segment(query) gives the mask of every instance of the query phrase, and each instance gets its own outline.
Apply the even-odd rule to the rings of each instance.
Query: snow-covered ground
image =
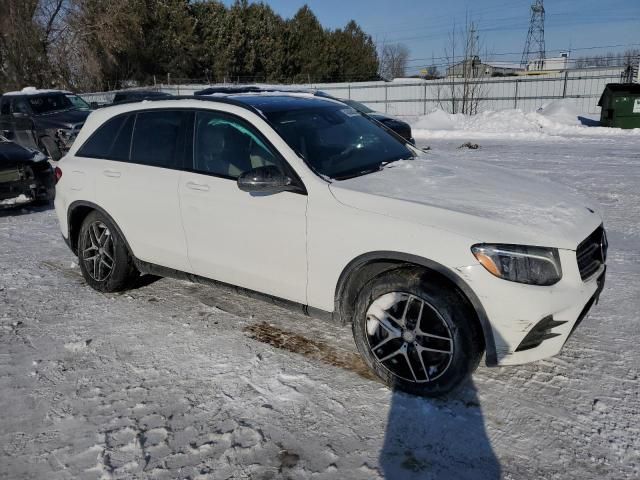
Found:
[[[227,290],[166,279],[144,278],[135,290],[117,295],[97,293],[85,285],[73,257],[61,239],[53,210],[26,208],[0,213],[0,470],[0,478],[195,478],[316,479],[545,478],[549,479],[632,478],[640,477],[640,325],[640,134],[567,124],[567,119],[524,132],[514,118],[537,118],[515,112],[504,112],[451,121],[448,127],[428,131],[429,117],[419,120],[416,131],[420,143],[446,153],[452,163],[464,158],[493,163],[569,184],[595,200],[603,209],[611,247],[607,283],[602,299],[556,358],[517,367],[478,370],[469,385],[449,400],[427,400],[389,391],[370,377],[356,355],[349,328],[308,318]],[[466,140],[481,144],[479,150],[457,149]]]

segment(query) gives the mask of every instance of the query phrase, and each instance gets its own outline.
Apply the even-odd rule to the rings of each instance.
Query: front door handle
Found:
[[[112,170],[106,169],[108,170],[104,170],[103,173],[105,176],[114,178],[118,178],[121,176],[121,172],[120,171]]]
[[[209,191],[209,185],[197,183],[195,182],[190,181],[186,183],[187,188],[194,190],[203,191]]]

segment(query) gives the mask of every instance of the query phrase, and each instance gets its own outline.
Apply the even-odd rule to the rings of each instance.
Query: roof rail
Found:
[[[268,86],[246,85],[241,85],[237,86],[220,86],[208,87],[194,93],[194,95],[204,95],[223,94],[230,95],[246,93],[276,92],[287,93],[305,93],[323,97],[327,97],[327,94],[317,89],[311,88],[302,88],[298,87],[294,88],[288,88],[285,86]]]
[[[260,110],[251,105],[247,104],[243,102],[222,96],[200,96],[196,95],[192,96],[188,95],[175,95],[177,96],[157,97],[151,97],[140,100],[141,99],[136,99],[126,100],[113,105],[109,105],[103,108],[108,108],[112,106],[118,106],[136,103],[149,102],[174,101],[179,100],[194,100],[221,103],[237,106],[261,115]]]

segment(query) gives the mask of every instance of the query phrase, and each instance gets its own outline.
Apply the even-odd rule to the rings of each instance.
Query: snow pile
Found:
[[[541,121],[551,121],[559,124],[579,126],[583,123],[578,119],[583,114],[577,110],[574,103],[569,100],[557,100],[544,105],[536,112],[542,116]]]
[[[32,201],[33,199],[28,197],[24,194],[20,194],[19,196],[2,200],[0,202],[0,206],[10,206],[27,203]]]
[[[496,111],[486,111],[472,116],[461,114],[452,114],[436,109],[421,117],[412,125],[414,138],[521,138],[525,139],[561,136],[640,136],[640,129],[626,130],[613,128],[588,126],[582,123],[582,119],[589,123],[594,121],[581,116],[572,105],[566,102],[559,101],[547,104],[536,112],[526,113],[519,109],[515,109]]]

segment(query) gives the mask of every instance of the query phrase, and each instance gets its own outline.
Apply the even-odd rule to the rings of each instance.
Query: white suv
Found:
[[[425,154],[373,120],[338,101],[311,95],[273,92],[207,97],[175,98],[124,104],[92,112],[68,154],[58,164],[55,206],[64,238],[77,255],[86,283],[100,291],[124,290],[139,273],[221,282],[277,299],[312,316],[325,315],[341,322],[352,322],[356,346],[372,370],[390,386],[421,395],[438,395],[449,391],[475,370],[484,351],[487,365],[505,365],[533,361],[556,354],[598,297],[603,285],[607,242],[600,216],[580,198],[567,195],[556,185],[474,161],[450,161],[433,153]]]

